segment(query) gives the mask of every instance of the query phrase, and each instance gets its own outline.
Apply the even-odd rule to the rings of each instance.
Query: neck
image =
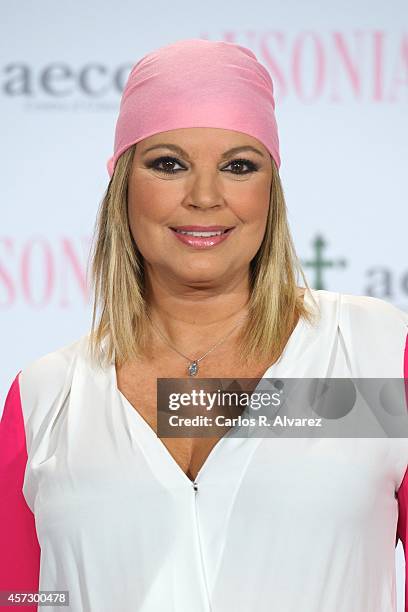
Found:
[[[146,285],[146,299],[148,306],[150,318],[155,326],[163,333],[169,342],[182,352],[196,354],[207,349],[236,327],[229,337],[230,342],[242,327],[241,321],[247,313],[249,294],[249,277],[244,276],[234,282],[221,286],[194,286],[186,284],[174,284],[155,276],[149,275]],[[154,333],[154,344],[163,347],[163,341]]]

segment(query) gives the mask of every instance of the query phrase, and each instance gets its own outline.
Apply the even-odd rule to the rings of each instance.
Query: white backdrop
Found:
[[[90,328],[91,297],[85,283],[85,269],[97,209],[108,181],[106,162],[112,151],[114,130],[121,92],[131,66],[149,51],[176,40],[195,37],[234,41],[252,49],[270,72],[275,84],[276,111],[281,145],[281,172],[295,244],[312,287],[381,297],[408,311],[407,203],[408,121],[408,8],[405,0],[342,0],[337,2],[284,0],[179,2],[155,0],[151,3],[122,0],[58,3],[50,0],[7,2],[2,2],[0,40],[1,57],[2,177],[0,184],[0,333],[3,350],[0,384],[0,415],[8,388],[17,372],[32,360],[78,338]],[[399,610],[403,611],[403,556],[400,544],[397,549],[397,581]],[[323,264],[317,264],[319,236],[324,240],[320,253]]]

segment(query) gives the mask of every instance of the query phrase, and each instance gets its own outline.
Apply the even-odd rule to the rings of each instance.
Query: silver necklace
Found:
[[[146,314],[155,330],[160,336],[168,345],[173,350],[186,359],[189,363],[187,371],[190,376],[196,376],[199,370],[199,362],[202,360],[211,352],[227,339],[234,330],[246,317],[244,317],[238,321],[238,323],[231,329],[229,333],[225,336],[213,346],[204,354],[200,357],[196,359],[191,359],[185,355],[172,345],[169,341],[159,329],[153,323],[147,311]]]

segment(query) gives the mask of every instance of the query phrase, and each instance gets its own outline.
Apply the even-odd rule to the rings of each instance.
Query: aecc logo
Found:
[[[89,63],[75,68],[65,62],[56,62],[45,65],[39,69],[35,69],[29,64],[21,62],[10,63],[3,67],[2,89],[3,95],[11,97],[24,98],[36,97],[42,94],[58,99],[71,97],[78,93],[93,98],[100,98],[110,94],[118,95],[123,91],[127,78],[132,67],[131,63],[122,64],[111,68],[101,62]]]

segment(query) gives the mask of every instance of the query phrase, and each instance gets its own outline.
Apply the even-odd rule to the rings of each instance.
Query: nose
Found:
[[[203,209],[224,206],[225,204],[224,198],[220,189],[218,177],[212,172],[200,172],[200,173],[191,178],[191,182],[186,196],[184,200],[184,205],[190,207]]]

